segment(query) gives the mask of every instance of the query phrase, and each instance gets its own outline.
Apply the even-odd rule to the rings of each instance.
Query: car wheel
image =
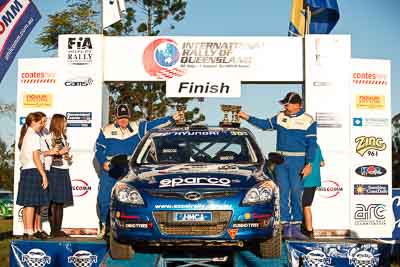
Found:
[[[282,238],[280,229],[277,229],[276,233],[275,234],[272,238],[267,240],[261,241],[258,244],[258,251],[261,258],[279,258],[281,255],[281,248]]]
[[[112,230],[110,232],[110,256],[114,259],[130,259],[134,257],[134,251],[131,245],[129,244],[124,244],[117,241],[114,237]]]

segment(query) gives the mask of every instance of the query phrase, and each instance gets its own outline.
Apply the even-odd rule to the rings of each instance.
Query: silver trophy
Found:
[[[223,127],[240,127],[240,121],[238,113],[241,111],[241,106],[237,105],[227,105],[224,104],[220,105],[222,112],[223,110],[224,115],[223,119],[220,123],[220,126]]]

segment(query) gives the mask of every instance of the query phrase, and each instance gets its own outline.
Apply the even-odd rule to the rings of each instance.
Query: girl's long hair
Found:
[[[19,140],[18,143],[18,147],[20,151],[23,143],[23,140],[28,129],[31,126],[32,122],[36,122],[40,121],[43,117],[44,112],[32,112],[34,113],[30,113],[26,116],[24,125],[21,127]]]
[[[66,135],[64,131],[64,126],[66,118],[63,114],[54,114],[52,117],[50,124],[50,128],[49,130],[50,134],[51,134],[56,137],[62,137],[66,140],[67,139]]]

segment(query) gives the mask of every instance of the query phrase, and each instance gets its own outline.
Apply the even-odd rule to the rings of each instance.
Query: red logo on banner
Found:
[[[179,63],[180,55],[176,42],[174,40],[165,38],[161,38],[154,41],[149,44],[145,49],[143,55],[143,65],[145,69],[148,74],[155,77],[159,79],[168,79],[172,78],[176,76],[179,77],[185,74],[186,70],[175,66]]]
[[[228,233],[232,240],[233,240],[235,239],[238,232],[238,229],[230,229],[229,228]]]
[[[81,197],[87,194],[92,189],[90,185],[86,182],[80,179],[75,179],[71,181],[72,183],[73,196],[76,197]]]
[[[339,193],[343,191],[343,188],[339,183],[332,180],[323,180],[322,183],[321,187],[318,188],[319,195],[324,198],[331,198],[335,197],[340,194]]]
[[[369,72],[362,72],[364,73],[355,72],[352,77],[353,79],[353,84],[366,85],[387,85],[387,75],[379,73]]]

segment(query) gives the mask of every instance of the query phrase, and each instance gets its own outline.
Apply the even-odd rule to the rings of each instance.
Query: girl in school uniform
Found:
[[[20,155],[21,171],[16,204],[23,206],[24,239],[35,239],[34,232],[35,213],[39,212],[40,208],[49,204],[48,189],[48,179],[43,164],[41,153],[41,148],[39,132],[40,132],[42,121],[42,115],[36,112],[28,114],[25,124],[22,128],[18,144],[18,148],[21,150]]]
[[[66,233],[61,230],[63,217],[63,210],[65,206],[73,205],[73,198],[71,181],[69,173],[69,167],[72,163],[72,158],[69,154],[69,146],[67,142],[66,127],[67,129],[67,121],[65,116],[61,114],[53,114],[50,125],[50,134],[51,142],[53,147],[58,147],[59,150],[57,154],[53,156],[52,164],[49,175],[49,192],[51,216],[50,220],[51,228],[51,235],[54,237],[69,237]]]

